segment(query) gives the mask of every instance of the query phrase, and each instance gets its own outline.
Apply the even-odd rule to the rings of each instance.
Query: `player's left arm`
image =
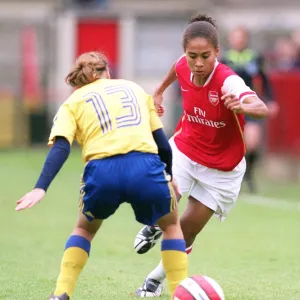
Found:
[[[59,111],[55,117],[48,144],[52,146],[49,152],[38,180],[33,190],[26,194],[20,199],[17,202],[16,212],[24,209],[32,207],[42,200],[45,195],[48,188],[55,177],[58,173],[69,156],[70,148],[76,132],[76,123],[72,112],[68,104],[64,104],[59,110]]]
[[[60,170],[67,159],[70,153],[70,145],[67,139],[61,136],[57,136],[54,144],[50,150],[48,154],[41,173],[37,182],[34,188],[37,189],[41,189],[46,192],[51,183]]]
[[[237,113],[241,113],[245,115],[251,116],[252,118],[261,119],[267,117],[268,113],[268,109],[265,103],[260,99],[256,96],[249,96],[244,99],[244,100],[240,105],[240,111],[237,111]]]
[[[250,89],[245,83],[243,79],[236,75],[232,75],[227,78],[224,82],[222,89],[222,94],[224,95],[220,98],[224,101],[224,105],[229,109],[236,113],[248,115],[254,118],[260,119],[265,118],[268,114],[268,109],[265,103],[257,96],[255,92]]]

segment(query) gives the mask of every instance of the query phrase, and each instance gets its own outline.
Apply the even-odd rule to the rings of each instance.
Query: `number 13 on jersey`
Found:
[[[119,128],[139,125],[141,121],[141,116],[140,109],[137,98],[132,89],[124,86],[113,86],[104,88],[106,95],[110,95],[117,94],[122,104],[124,110],[124,114],[116,118],[116,122],[117,128]],[[98,93],[90,93],[84,96],[87,98],[86,102],[88,105],[92,105],[98,118],[103,135],[104,134],[112,130],[112,121],[102,96]]]

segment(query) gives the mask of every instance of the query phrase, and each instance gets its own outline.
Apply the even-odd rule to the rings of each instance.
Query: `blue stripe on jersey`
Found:
[[[92,97],[85,102],[92,102],[93,105],[96,111],[100,124],[101,128],[103,133],[107,133],[108,131],[112,130],[112,125],[110,117],[104,101],[103,100],[100,94],[96,93],[89,93],[85,95],[85,97],[88,96]]]
[[[103,134],[104,132],[104,128],[102,123],[101,118],[99,114],[98,110],[94,102],[94,99],[92,98],[90,99],[89,99],[86,101],[87,103],[90,102],[92,103],[97,114],[100,124]]]
[[[112,130],[112,126],[107,109],[103,100],[100,94],[95,94],[94,96],[96,100],[100,110],[104,119],[104,121],[107,131]],[[110,126],[110,128],[108,128],[108,127],[108,122]]]

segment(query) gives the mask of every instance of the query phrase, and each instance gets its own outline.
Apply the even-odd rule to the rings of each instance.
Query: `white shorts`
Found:
[[[195,162],[179,151],[172,137],[169,141],[172,148],[173,156],[173,176],[178,186],[179,191],[181,195],[186,192],[193,197],[214,211],[220,220],[224,220],[230,210],[235,204],[239,194],[244,174],[246,170],[246,162],[244,157],[234,170],[228,172],[220,171],[216,169],[209,168]]]

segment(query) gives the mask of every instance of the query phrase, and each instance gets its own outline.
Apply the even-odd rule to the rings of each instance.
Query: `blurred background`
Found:
[[[263,125],[262,137],[259,141],[259,150],[264,156],[260,164],[263,174],[274,180],[300,182],[300,30],[300,0],[267,0],[263,1],[229,0],[48,0],[0,0],[0,69],[0,149],[6,149],[38,146],[46,144],[53,117],[57,109],[72,91],[64,82],[64,78],[69,71],[77,55],[83,52],[97,50],[104,52],[110,60],[113,76],[136,81],[151,94],[171,65],[182,54],[181,41],[182,32],[189,18],[198,13],[207,13],[217,21],[221,40],[221,57],[231,46],[229,37],[232,31],[242,26],[249,39],[248,47],[260,53],[264,60],[263,69],[268,78],[272,92],[269,96],[276,102],[278,107],[269,119]],[[181,113],[181,103],[178,88],[175,83],[165,94],[166,114],[163,121],[167,132],[170,136]],[[264,98],[261,77],[255,81],[257,92]]]
[[[236,207],[222,226],[215,217],[197,239],[190,263],[190,274],[205,274],[217,280],[223,288],[228,300],[300,300],[300,294],[300,241],[299,237],[300,219],[300,61],[300,0],[294,0],[64,0],[0,0],[0,179],[1,185],[0,204],[1,210],[0,299],[13,300],[31,299],[36,300],[45,299],[53,291],[63,247],[77,217],[77,205],[79,181],[83,166],[79,147],[74,145],[71,155],[48,192],[45,201],[31,211],[15,213],[15,201],[34,186],[48,150],[46,145],[53,118],[58,108],[73,91],[63,82],[76,58],[82,52],[98,50],[108,55],[113,76],[136,81],[150,94],[177,58],[182,55],[181,37],[190,16],[205,12],[217,21],[221,43],[220,61],[225,61],[245,78],[250,75],[253,87],[270,108],[270,119],[259,123],[248,120],[245,130],[248,153],[248,170],[255,157],[259,159],[253,169],[255,194],[249,194],[254,188],[245,181]],[[132,300],[132,295],[142,282],[147,271],[157,264],[160,246],[146,256],[136,256],[133,250],[134,237],[140,228],[129,206],[124,205],[104,226],[93,246],[91,261],[82,275],[76,293],[77,299]],[[182,109],[178,85],[174,83],[165,93],[166,113],[163,120],[168,136],[172,134]],[[187,203],[182,199],[181,210]],[[162,299],[169,299],[166,292]]]

